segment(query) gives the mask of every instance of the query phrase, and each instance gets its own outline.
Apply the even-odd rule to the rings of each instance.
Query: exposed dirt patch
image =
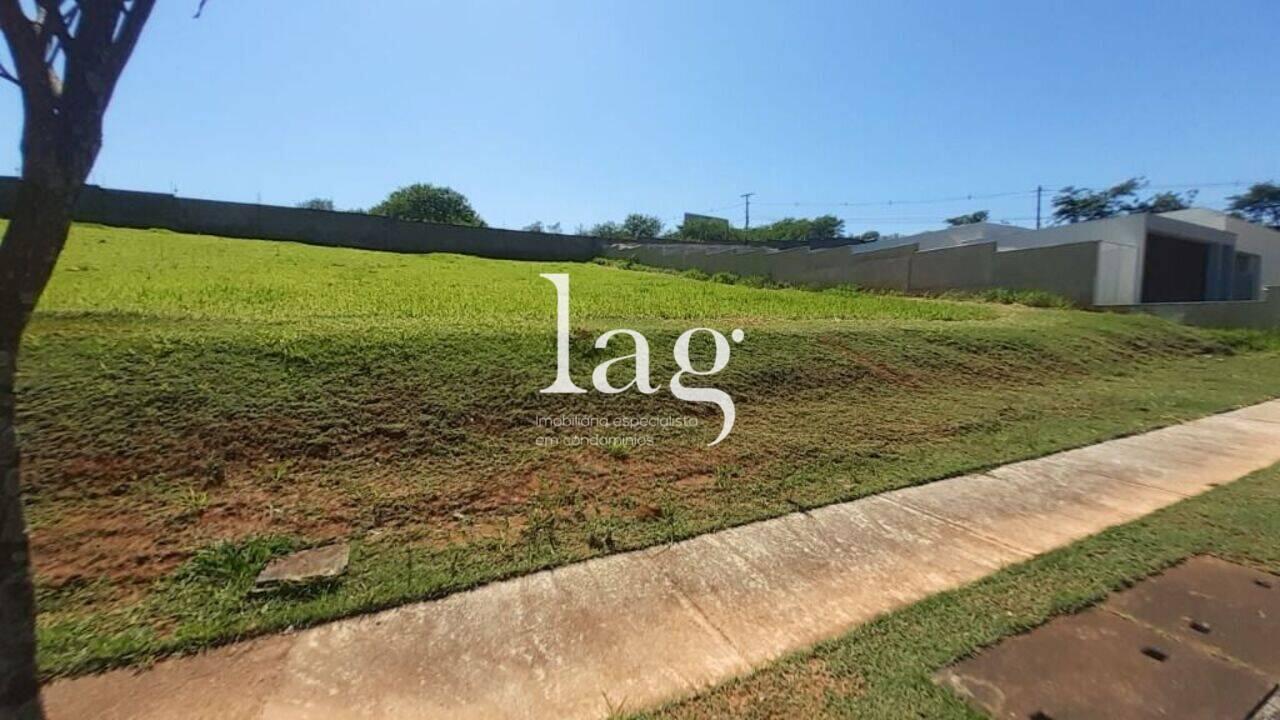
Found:
[[[674,708],[671,717],[689,720],[709,720],[723,718],[749,718],[753,720],[789,720],[823,716],[829,698],[846,698],[860,695],[864,689],[864,681],[860,675],[837,671],[822,657],[811,657],[805,660],[779,666],[775,671],[760,673],[728,684],[720,691]]]

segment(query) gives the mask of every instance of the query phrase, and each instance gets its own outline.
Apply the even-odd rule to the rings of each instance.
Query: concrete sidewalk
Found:
[[[123,671],[53,683],[44,693],[50,718],[601,718],[687,695],[935,593],[962,585],[1013,564],[1280,461],[1280,406],[1280,400],[1172,427],[965,476],[718,532],[668,546],[621,554],[502,582],[445,598],[163,662],[143,672]]]

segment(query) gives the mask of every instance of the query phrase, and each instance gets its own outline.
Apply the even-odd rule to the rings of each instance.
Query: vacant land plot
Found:
[[[1273,397],[1280,391],[1280,351],[1269,336],[1196,330],[1154,319],[827,291],[757,289],[587,264],[521,263],[448,256],[412,256],[77,226],[24,346],[19,408],[40,607],[41,662],[46,674],[75,673],[455,591],[484,581],[969,471]],[[747,331],[725,371],[705,381],[735,397],[739,423],[727,441],[707,449],[720,424],[715,407],[678,402],[669,394],[539,395],[554,376],[554,291],[542,272],[568,272],[572,276],[574,377],[586,387],[593,365],[622,352],[593,349],[596,334],[620,326],[645,332],[654,350],[654,384],[661,387],[676,368],[670,352],[675,336],[693,325]],[[337,538],[354,540],[350,573],[337,585],[294,594],[249,595],[253,575],[272,554]],[[630,431],[548,427],[541,419],[563,416],[694,418],[699,425]],[[653,443],[615,447],[545,443],[581,436],[646,436]]]

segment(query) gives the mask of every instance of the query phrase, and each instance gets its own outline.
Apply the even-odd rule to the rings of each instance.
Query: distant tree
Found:
[[[1137,194],[1148,185],[1144,177],[1134,177],[1104,190],[1098,191],[1070,186],[1063,188],[1052,200],[1054,210],[1053,217],[1056,224],[1066,224],[1095,220],[1133,213],[1166,212],[1188,207],[1198,192],[1193,190],[1183,194],[1168,192],[1158,193],[1145,199],[1140,199]]]
[[[386,216],[406,220],[486,227],[485,223],[472,207],[465,196],[449,187],[426,184],[413,184],[394,191],[382,202],[369,210],[369,214]]]
[[[1253,184],[1245,193],[1229,197],[1228,211],[1233,215],[1242,219],[1280,229],[1280,184],[1268,181]]]
[[[607,239],[623,239],[626,237],[623,232],[622,228],[618,223],[611,221],[607,221],[592,226],[586,230],[585,235]]]
[[[691,217],[686,216],[686,220],[676,228],[675,234],[679,239],[692,242],[719,244],[734,244],[746,242],[742,231],[732,228],[727,221],[717,218],[695,216]]]
[[[559,222],[544,225],[543,221],[538,220],[523,227],[522,230],[528,232],[555,234],[559,234],[562,232],[561,225]],[[578,234],[582,234],[580,231]]]
[[[1159,213],[1175,211],[1189,208],[1198,194],[1198,190],[1191,190],[1183,194],[1171,192],[1160,192],[1144,200],[1135,201],[1126,208],[1126,213]]]
[[[844,230],[844,221],[832,215],[825,215],[815,218],[796,218],[788,217],[743,231],[749,242],[759,243],[782,242],[803,242],[818,240],[834,239],[840,237]]]
[[[319,210],[333,211],[335,208],[333,201],[330,199],[317,197],[298,203],[295,207],[302,209]]]
[[[830,214],[817,217],[812,220],[806,233],[806,239],[834,239],[840,237],[844,230],[844,221]]]
[[[1053,217],[1056,223],[1067,224],[1109,218],[1123,213],[1127,199],[1135,196],[1143,181],[1139,178],[1131,178],[1106,190],[1098,191],[1070,186],[1064,188],[1051,200],[1054,210]]]
[[[972,224],[983,223],[987,221],[989,217],[989,213],[986,209],[974,212],[960,215],[946,219],[945,222],[951,226],[960,226]]]
[[[850,238],[859,243],[868,243],[877,241],[881,239],[881,233],[874,230],[870,230]]]
[[[658,238],[663,232],[663,222],[655,216],[632,213],[625,218],[620,227],[621,231],[626,238],[639,239]]]
[[[596,224],[587,230],[585,234],[601,238],[617,240],[657,238],[661,236],[663,231],[663,224],[658,217],[636,213],[631,213],[620,223],[609,221]]]

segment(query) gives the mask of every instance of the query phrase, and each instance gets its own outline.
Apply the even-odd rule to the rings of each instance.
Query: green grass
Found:
[[[932,673],[1003,638],[1036,627],[1055,615],[1075,612],[1118,590],[1192,555],[1207,553],[1272,572],[1280,572],[1280,469],[1280,464],[1231,484],[1005,570],[969,586],[935,596],[885,616],[811,650],[792,655],[749,676],[725,684],[692,699],[634,717],[650,720],[688,720],[714,718],[928,718],[935,720],[982,718],[957,696],[931,682]]]
[[[444,255],[415,256],[77,226],[25,342],[20,377],[19,421],[40,608],[40,659],[45,676],[79,673],[444,594],[502,577],[691,535],[1097,441],[1272,397],[1280,386],[1280,346],[1274,333],[1204,332],[1152,318],[857,293],[749,287],[590,264],[504,262]],[[739,421],[727,441],[708,449],[720,425],[716,409],[677,401],[669,394],[539,395],[554,375],[553,289],[541,272],[571,273],[575,378],[587,387],[591,367],[614,354],[592,347],[596,334],[620,326],[644,331],[654,352],[653,384],[663,387],[675,368],[670,349],[677,334],[692,326],[747,330],[726,370],[705,381],[735,397]],[[249,595],[252,573],[274,554],[334,539],[353,541],[351,572],[338,584],[288,594]],[[642,431],[653,442],[634,446],[540,446],[539,440],[594,433],[540,427],[538,419],[562,414],[696,419],[696,427]]]
[[[546,325],[554,321],[553,287],[538,273],[574,271],[572,292],[575,318],[585,321],[738,320],[745,322],[792,320],[974,320],[994,317],[988,309],[970,305],[868,295],[851,296],[843,291],[759,293],[746,288],[692,284],[674,276],[638,275],[585,264],[490,261],[451,255],[417,256],[183,235],[164,231],[138,231],[82,226],[59,262],[60,271],[41,305],[46,313],[89,313],[189,319],[314,323],[328,321],[353,327],[371,319],[394,324],[412,323],[413,328],[517,329],[524,324]]]

